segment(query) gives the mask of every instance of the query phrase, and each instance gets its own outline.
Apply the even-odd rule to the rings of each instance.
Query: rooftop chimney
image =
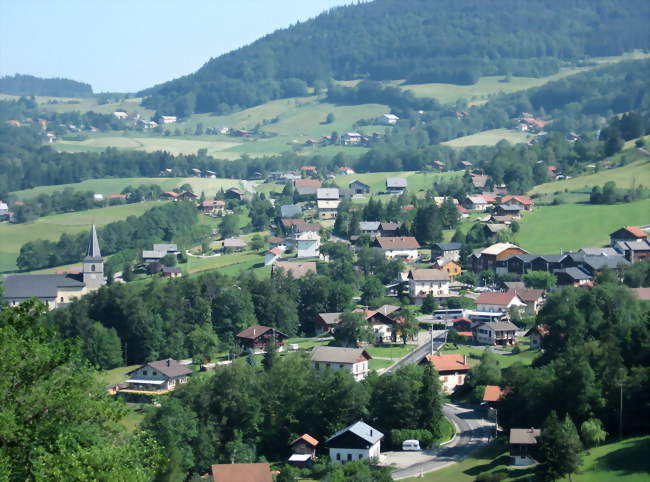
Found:
[[[170,359],[166,359],[168,360],[166,361],[168,368],[170,365]]]

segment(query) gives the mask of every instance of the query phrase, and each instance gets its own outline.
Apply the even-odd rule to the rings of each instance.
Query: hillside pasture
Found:
[[[502,128],[483,131],[478,133],[457,138],[441,143],[453,148],[463,148],[473,146],[493,146],[502,140],[507,140],[510,144],[527,143],[536,136],[518,131],[509,129]]]
[[[553,254],[582,248],[603,246],[609,242],[609,234],[622,226],[650,224],[650,198],[632,203],[609,205],[569,204],[554,206],[540,206],[524,216],[520,223],[520,229],[515,238],[517,243],[524,249],[532,253]]]
[[[371,194],[375,194],[386,191],[385,182],[388,177],[404,177],[407,181],[407,186],[410,191],[415,192],[424,189],[431,188],[435,181],[444,179],[448,180],[452,178],[464,174],[460,171],[452,172],[428,172],[400,171],[398,172],[389,172],[359,173],[351,175],[340,175],[336,177],[335,182],[340,188],[347,188],[349,183],[354,180],[358,180],[370,186],[371,190]]]
[[[12,192],[18,199],[25,200],[35,197],[41,194],[49,194],[69,188],[81,191],[91,191],[105,195],[118,194],[126,187],[130,185],[134,187],[144,184],[155,184],[160,186],[163,191],[171,190],[187,183],[191,185],[194,191],[198,195],[203,191],[207,197],[213,197],[219,190],[234,187],[241,187],[241,180],[220,178],[215,179],[191,177],[181,178],[153,178],[139,177],[137,178],[107,178],[86,180],[79,183],[45,186],[40,186],[35,188]]]
[[[122,205],[71,213],[61,214],[38,218],[33,222],[21,224],[14,224],[4,223],[0,224],[0,239],[4,240],[0,247],[0,273],[17,270],[16,259],[20,252],[21,246],[27,242],[38,239],[57,241],[63,233],[74,234],[88,231],[91,225],[103,226],[111,222],[125,219],[129,216],[134,215],[139,216],[158,203],[156,202],[146,202],[142,203]]]

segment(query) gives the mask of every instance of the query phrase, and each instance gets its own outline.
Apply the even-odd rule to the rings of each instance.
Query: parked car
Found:
[[[418,440],[404,440],[402,444],[402,450],[405,451],[419,451],[421,450],[420,445]]]

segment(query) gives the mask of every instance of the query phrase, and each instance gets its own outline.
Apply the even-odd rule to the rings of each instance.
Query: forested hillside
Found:
[[[481,75],[505,75],[542,76],[557,72],[563,61],[578,61],[587,57],[617,55],[632,49],[650,47],[646,20],[650,14],[650,4],[642,0],[568,0],[560,6],[555,1],[547,0],[534,4],[504,0],[477,2],[470,0],[377,0],[373,2],[332,9],[311,20],[268,35],[250,45],[211,60],[195,73],[145,90],[145,105],[162,113],[185,116],[195,112],[226,112],[263,103],[276,98],[304,95],[308,86],[323,88],[330,79],[406,79],[410,82],[443,82],[473,85]]]
[[[13,76],[7,76],[0,78],[0,93],[13,95],[67,97],[89,97],[93,95],[92,87],[88,84],[68,79],[58,78],[45,79],[27,75],[17,74]]]

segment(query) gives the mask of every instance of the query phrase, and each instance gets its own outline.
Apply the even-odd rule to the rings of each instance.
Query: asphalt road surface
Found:
[[[443,414],[456,425],[456,436],[451,442],[431,452],[423,461],[422,452],[417,452],[417,456],[413,457],[414,464],[408,466],[407,452],[399,453],[401,468],[393,472],[392,476],[394,480],[418,476],[422,474],[440,469],[464,459],[486,444],[494,428],[493,424],[485,420],[478,411],[471,407],[451,404],[446,404],[443,408]],[[391,455],[387,453],[387,462],[390,462]]]
[[[389,373],[395,371],[405,365],[418,363],[427,355],[431,353],[431,343],[429,337],[426,342],[404,357],[391,367],[387,369],[385,373]],[[440,348],[445,342],[445,330],[433,331],[433,350],[434,352]]]

